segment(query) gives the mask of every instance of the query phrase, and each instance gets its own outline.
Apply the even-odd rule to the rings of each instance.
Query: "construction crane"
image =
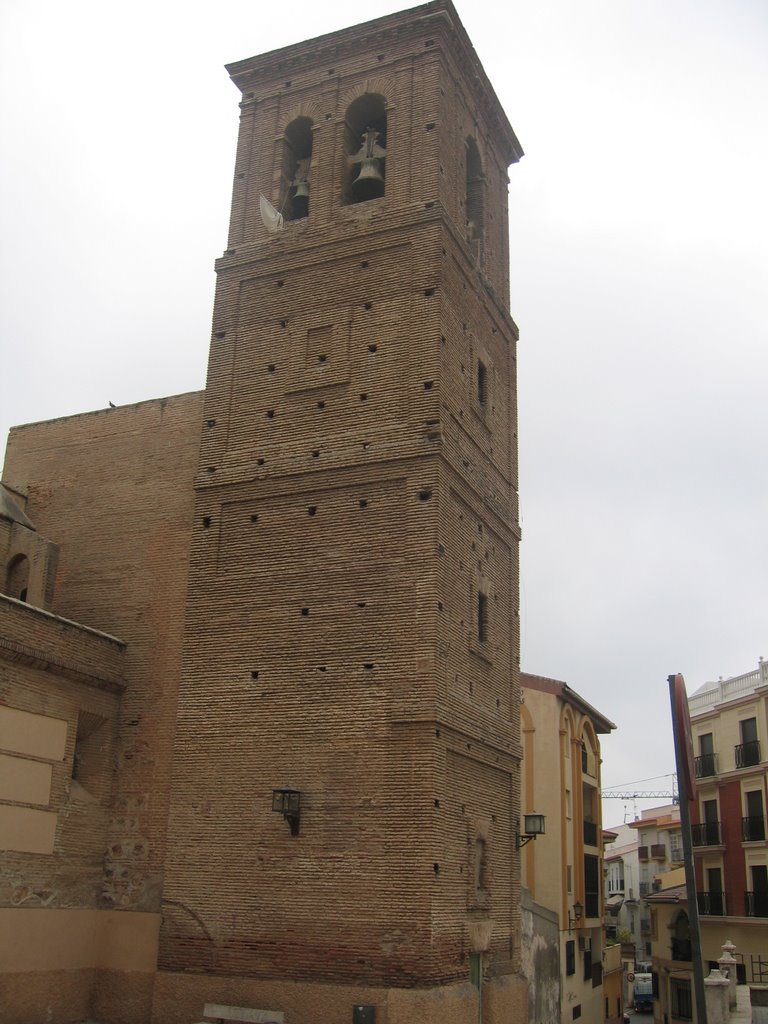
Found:
[[[675,803],[679,803],[679,795],[677,791],[677,784],[676,775],[672,774],[667,776],[662,776],[654,778],[669,778],[671,782],[671,788],[663,790],[630,789],[632,783],[610,789],[604,789],[601,793],[601,799],[670,799]],[[646,782],[655,781],[654,779],[642,780]]]
[[[632,801],[634,819],[638,819],[637,808],[637,799],[664,800],[671,800],[674,805],[679,803],[676,774],[665,775],[625,784],[612,788],[606,788],[601,793],[601,800],[618,799]],[[659,779],[670,779],[670,788],[664,790],[634,789],[633,785],[638,787],[643,783],[653,782]],[[626,823],[628,815],[626,803],[624,813],[624,823]]]

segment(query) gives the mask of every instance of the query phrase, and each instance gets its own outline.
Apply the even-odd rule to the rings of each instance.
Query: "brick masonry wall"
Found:
[[[464,177],[465,141],[447,122],[474,92],[464,80],[449,100],[441,83],[465,72],[443,27],[411,20],[402,30],[356,47],[341,32],[332,68],[325,68],[322,44],[294,66],[289,52],[236,66],[244,97],[229,250],[219,262],[193,537],[171,813],[160,963],[163,970],[408,986],[468,978],[470,953],[482,949],[492,972],[516,970],[519,874],[514,838],[519,796],[515,327],[501,301],[507,270],[501,244],[506,222],[500,166],[508,140],[485,127],[482,142],[490,167],[487,264],[466,242],[455,182]],[[361,92],[380,92],[387,100],[387,178],[385,198],[350,207],[341,204],[341,148],[346,108]],[[260,190],[278,199],[283,130],[299,114],[314,120],[310,215],[267,237],[256,210]],[[271,792],[281,786],[302,791],[301,835],[294,837],[271,807]],[[442,159],[452,168],[451,205],[439,204]],[[488,636],[478,638],[478,594],[487,598]],[[477,840],[485,850],[482,886],[474,878]],[[487,392],[478,395],[478,362],[486,372]],[[483,109],[477,119],[489,126],[493,111]]]
[[[202,394],[196,393],[15,428],[10,434],[3,479],[28,493],[27,513],[40,533],[61,546],[52,612],[127,641],[123,669],[128,685],[121,699],[114,748],[105,769],[111,796],[98,813],[108,816],[104,828],[95,829],[85,905],[92,905],[97,895],[101,905],[159,910],[166,827],[171,751],[175,715],[192,509],[192,483],[199,442]],[[64,652],[76,637],[82,646],[88,634],[59,625]],[[84,688],[61,683],[73,710]],[[94,651],[80,647],[72,655],[99,667]],[[94,874],[98,857],[106,876],[94,894]],[[80,887],[72,886],[67,905],[78,905]],[[39,691],[41,700],[48,680],[41,678]]]

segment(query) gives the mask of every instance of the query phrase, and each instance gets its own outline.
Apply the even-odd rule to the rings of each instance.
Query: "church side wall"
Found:
[[[10,995],[3,1003],[15,1024],[42,1019],[76,1020],[93,1013],[95,999],[105,1020],[146,1022],[157,953],[171,755],[175,722],[193,495],[192,483],[199,445],[202,394],[196,393],[15,428],[11,430],[3,479],[29,495],[26,510],[40,535],[60,546],[60,557],[50,617],[27,605],[8,601],[6,619],[24,659],[0,661],[3,703],[39,719],[66,722],[66,741],[53,766],[52,801],[37,813],[60,811],[50,850],[36,853],[19,850],[0,853],[4,885],[0,891],[1,933],[27,937],[12,953],[27,953],[2,981]],[[116,644],[56,616],[120,637],[120,672],[102,653]],[[5,928],[7,914],[21,915],[19,927]],[[134,951],[138,958],[107,954],[109,948]]]

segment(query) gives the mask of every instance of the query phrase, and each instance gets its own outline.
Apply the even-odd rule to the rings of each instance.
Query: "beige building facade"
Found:
[[[560,965],[555,981],[559,987],[559,1019],[564,1024],[574,1020],[601,1021],[621,1016],[621,989],[614,976],[620,965],[613,962],[617,954],[609,954],[612,978],[609,987],[610,1004],[606,1006],[603,986],[604,958],[603,838],[600,797],[600,737],[616,726],[565,683],[522,672],[523,703],[521,718],[523,753],[522,813],[538,812],[546,817],[546,834],[524,846],[522,853],[522,881],[536,903],[552,910],[558,917],[557,959]],[[535,985],[553,984],[553,980],[537,973]]]
[[[109,1024],[181,1024],[210,1019],[277,1020],[282,1024],[523,1022],[527,1016],[520,944],[520,726],[515,325],[509,313],[507,170],[523,153],[449,0],[436,2],[229,67],[242,99],[229,240],[219,261],[206,391],[15,428],[8,440],[1,505],[0,816],[2,1024],[65,1024],[91,1017]],[[591,729],[579,725],[592,779],[597,769]]]

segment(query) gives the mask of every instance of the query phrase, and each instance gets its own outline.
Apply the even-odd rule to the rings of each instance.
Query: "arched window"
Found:
[[[466,142],[465,218],[467,239],[474,248],[481,242],[484,236],[484,192],[485,182],[480,155],[476,142],[472,137],[467,137]]]
[[[367,93],[352,102],[346,112],[344,146],[346,161],[343,202],[348,205],[382,197],[385,192],[387,143],[387,116],[384,96],[377,94]]]
[[[312,153],[312,120],[301,115],[288,125],[284,134],[281,191],[283,218],[287,221],[308,217],[310,197],[310,173]]]
[[[671,934],[671,952],[673,960],[684,961],[690,961],[692,957],[692,950],[689,918],[686,912],[681,909],[670,926]]]
[[[5,593],[9,596],[26,602],[29,573],[29,560],[25,555],[20,554],[11,559],[7,568],[5,586]]]

